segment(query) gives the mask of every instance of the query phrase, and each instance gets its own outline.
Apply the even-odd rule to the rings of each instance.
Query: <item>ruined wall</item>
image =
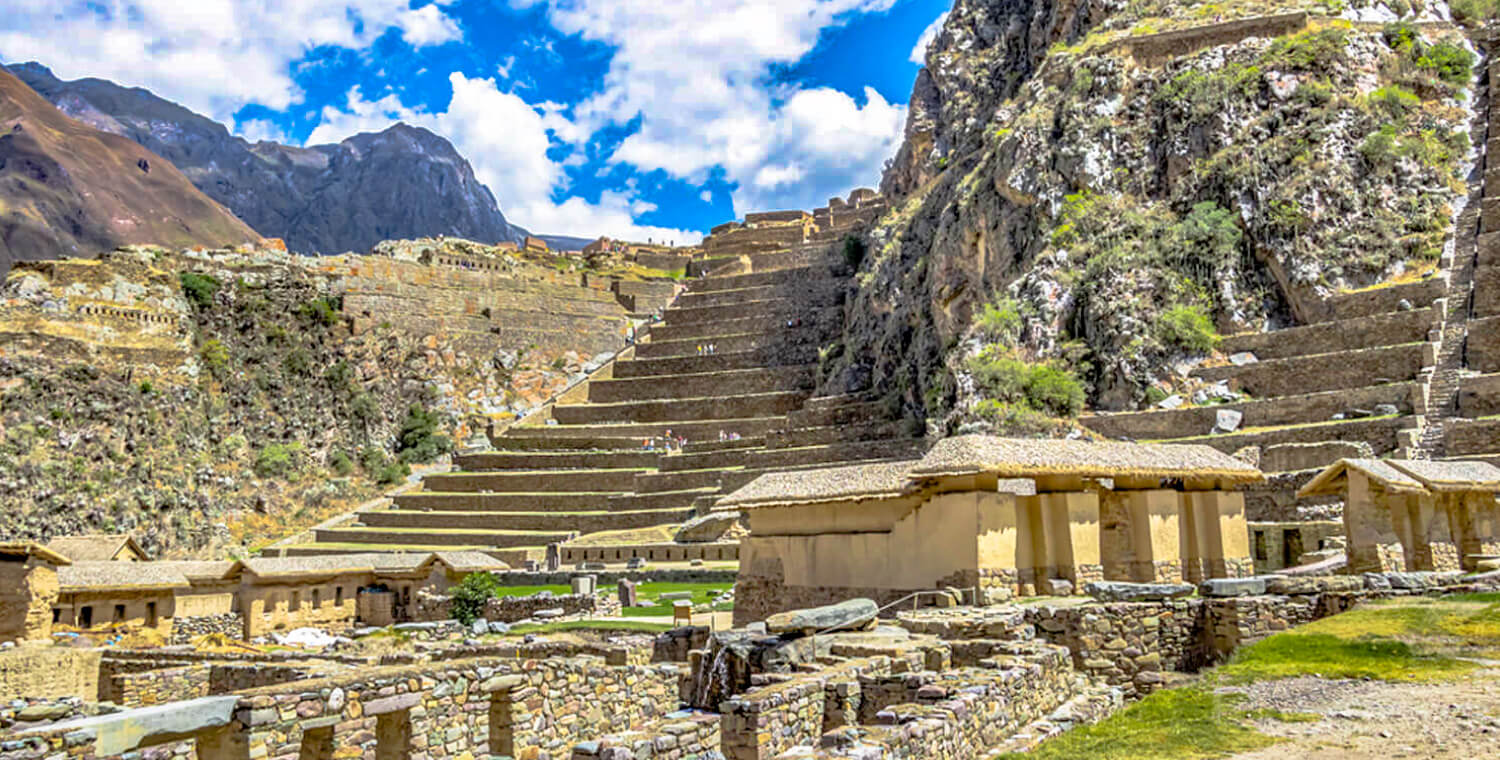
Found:
[[[37,646],[21,646],[6,650],[0,650],[0,702],[27,697],[40,698],[57,698],[69,696],[81,696],[87,699],[98,693],[101,653],[97,650],[91,650]]]
[[[599,596],[592,594],[565,594],[549,596],[533,595],[521,597],[512,596],[491,598],[485,604],[483,617],[488,621],[514,622],[531,618],[540,610],[560,609],[567,615],[595,612],[599,602]]]
[[[6,561],[0,562],[0,641],[46,640],[51,634],[51,609],[58,596],[58,581],[55,567],[41,563],[29,557],[18,560],[8,557]]]

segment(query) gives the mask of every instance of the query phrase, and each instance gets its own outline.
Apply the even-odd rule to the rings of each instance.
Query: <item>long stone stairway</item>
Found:
[[[910,456],[922,447],[904,426],[886,421],[878,405],[850,396],[812,399],[819,348],[839,334],[851,275],[838,252],[843,235],[790,236],[794,244],[769,246],[764,241],[788,239],[787,225],[774,224],[762,236],[741,226],[728,232],[747,243],[720,273],[697,279],[672,303],[646,339],[551,408],[497,437],[494,451],[455,457],[456,472],[427,476],[421,490],[396,496],[390,509],[360,513],[351,523],[317,530],[315,543],[291,548],[293,553],[465,547],[487,551],[513,563],[543,557],[547,547],[579,535],[681,523],[709,507],[715,499],[767,471]],[[573,553],[578,559],[677,556],[682,552],[652,552],[649,546],[617,546]],[[734,254],[734,247],[717,245],[715,252]],[[687,441],[666,449],[666,438]]]

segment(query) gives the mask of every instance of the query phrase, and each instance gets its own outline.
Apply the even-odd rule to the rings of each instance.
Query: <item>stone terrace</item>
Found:
[[[575,535],[679,523],[706,509],[714,500],[766,471],[909,456],[921,446],[903,427],[888,421],[881,408],[857,398],[811,398],[819,349],[839,333],[851,277],[839,254],[842,241],[885,209],[878,195],[858,191],[815,212],[774,212],[719,227],[703,246],[720,263],[714,272],[692,281],[641,341],[549,406],[498,437],[494,451],[456,457],[457,472],[427,476],[421,491],[397,495],[392,509],[359,513],[356,523],[318,529],[315,544],[292,548],[295,553],[381,548],[463,547],[484,549],[513,563],[542,559],[547,545],[566,542]],[[735,559],[733,546],[642,543],[595,549],[564,549],[564,561],[646,559],[650,560]],[[667,453],[646,442],[668,436],[687,440],[687,445]]]

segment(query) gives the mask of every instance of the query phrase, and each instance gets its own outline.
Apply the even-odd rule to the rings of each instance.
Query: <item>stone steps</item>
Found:
[[[749,453],[744,462],[746,469],[766,470],[817,464],[829,464],[858,461],[910,458],[918,456],[926,450],[922,439],[892,438],[877,440],[840,442],[791,448],[757,450]]]
[[[1426,342],[1406,344],[1332,353],[1301,356],[1257,362],[1244,365],[1200,368],[1193,371],[1192,376],[1211,383],[1228,380],[1231,388],[1241,390],[1255,397],[1264,398],[1305,394],[1311,390],[1324,391],[1356,388],[1415,379],[1420,371],[1434,363],[1434,344]]]
[[[1350,320],[1403,310],[1402,301],[1414,308],[1426,307],[1445,295],[1447,283],[1443,276],[1433,276],[1420,281],[1384,286],[1368,290],[1339,294],[1324,302],[1322,310],[1325,315],[1324,321]]]
[[[669,311],[746,303],[787,297],[782,286],[771,285],[762,285],[742,288],[705,290],[705,291],[690,290],[678,297]]]
[[[635,356],[636,360],[676,357],[688,357],[705,355],[699,352],[712,349],[713,355],[766,350],[777,350],[796,345],[822,346],[831,336],[827,332],[804,326],[797,328],[783,328],[779,331],[746,333],[734,335],[724,335],[705,340],[654,341],[638,345]]]
[[[786,347],[778,347],[741,352],[727,353],[721,352],[715,355],[649,359],[635,359],[617,362],[614,367],[614,378],[621,379],[648,377],[656,377],[807,364],[817,362],[818,346],[809,344]]]
[[[692,281],[687,289],[694,294],[722,290],[738,290],[747,288],[832,278],[837,276],[832,266],[808,266],[742,274],[711,276]]]
[[[465,510],[457,511],[421,511],[405,510],[373,511],[360,514],[360,526],[373,528],[450,529],[569,532],[574,531],[582,533],[639,528],[681,522],[691,516],[687,508],[652,510],[610,510],[583,512],[525,512],[503,511],[494,512]]]
[[[848,441],[862,441],[909,437],[911,433],[909,424],[904,422],[878,421],[832,426],[793,428],[767,434],[765,446],[769,449],[778,449],[827,444]]]
[[[662,341],[690,341],[694,343],[713,340],[725,336],[760,332],[771,333],[786,329],[786,320],[796,317],[802,319],[802,327],[834,333],[841,327],[843,314],[842,309],[837,307],[824,307],[806,315],[780,315],[758,316],[705,322],[668,324],[664,322],[652,327],[651,342]]]
[[[542,561],[545,556],[545,547],[539,546],[499,548],[477,545],[446,545],[339,543],[322,543],[300,544],[282,547],[280,551],[288,557],[332,555],[375,552],[401,552],[424,553],[448,551],[477,551],[504,562],[513,567],[520,567],[527,560]]]
[[[635,494],[646,494],[670,491],[681,491],[701,489],[719,488],[724,475],[733,470],[726,468],[712,468],[707,469],[663,472],[639,475],[636,479],[634,489]]]
[[[837,426],[862,423],[871,419],[881,419],[887,416],[885,403],[878,401],[858,401],[835,405],[807,406],[788,414],[788,427],[793,428],[807,428]]]
[[[548,451],[523,453],[496,451],[454,455],[454,464],[460,470],[466,472],[477,472],[507,470],[534,470],[652,468],[657,467],[658,453],[639,450],[639,442],[635,442],[635,450],[605,451],[554,452]]]
[[[512,492],[627,491],[631,489],[638,474],[650,471],[640,468],[614,469],[476,472],[444,473],[429,475],[424,479],[424,489],[443,492]]]
[[[1421,384],[1413,381],[1353,389],[1333,391],[1165,410],[1092,415],[1081,418],[1080,423],[1091,430],[1109,438],[1163,439],[1179,435],[1183,431],[1210,431],[1215,427],[1218,410],[1234,410],[1242,412],[1241,428],[1270,427],[1328,421],[1335,415],[1354,409],[1373,411],[1377,405],[1394,405],[1400,414],[1417,414],[1422,412],[1421,401],[1423,397]]]
[[[562,425],[606,423],[660,423],[669,427],[678,422],[696,422],[782,415],[797,408],[809,392],[802,390],[794,390],[726,396],[560,406],[553,408],[553,417]]]
[[[1453,457],[1500,452],[1500,416],[1475,419],[1451,419],[1445,423],[1444,453],[1449,457]]]
[[[645,510],[659,510],[680,509],[689,507],[703,496],[716,496],[719,492],[717,486],[710,487],[614,495],[609,498],[609,508],[626,511]]]
[[[1269,332],[1239,334],[1224,337],[1219,350],[1226,355],[1243,352],[1253,353],[1262,361],[1300,356],[1341,352],[1373,347],[1406,344],[1428,340],[1433,328],[1441,322],[1441,316],[1435,308],[1429,307],[1282,329]]]
[[[393,508],[400,510],[426,511],[527,512],[585,512],[614,509],[611,499],[623,493],[618,491],[513,492],[502,493],[418,491],[393,496]]]
[[[553,437],[565,438],[596,436],[600,439],[633,439],[634,447],[639,448],[643,438],[662,435],[669,427],[676,436],[684,437],[691,441],[717,441],[719,431],[738,433],[743,436],[763,436],[769,431],[785,425],[785,415],[766,416],[687,422],[681,421],[665,424],[657,422],[643,423],[607,423],[595,424],[531,426],[511,428],[506,434],[507,442],[512,436],[545,439]]]
[[[557,426],[519,426],[508,429],[495,443],[498,452],[549,451],[553,452],[576,451],[588,451],[603,452],[633,450],[641,450],[641,437],[629,436],[602,436],[576,435],[566,432],[549,436],[532,435],[522,432],[511,432],[533,430],[545,427],[552,428]],[[570,428],[574,433],[578,432],[576,428]]]
[[[1392,452],[1403,444],[1399,439],[1400,431],[1414,429],[1418,423],[1415,415],[1384,418],[1371,418],[1285,426],[1220,435],[1165,439],[1150,442],[1190,444],[1204,444],[1230,454],[1246,446],[1268,446],[1299,443],[1317,443],[1334,441],[1369,442],[1376,457]]]
[[[448,547],[489,547],[500,548],[541,547],[551,543],[566,540],[573,534],[569,531],[440,530],[435,529],[405,528],[342,527],[314,530],[317,543],[404,545],[413,544]]]
[[[736,395],[810,389],[813,385],[816,364],[773,368],[762,368],[670,376],[590,381],[588,389],[589,403],[601,403],[701,397],[719,393]]]
[[[735,303],[688,308],[673,306],[664,312],[664,321],[671,324],[723,321],[759,317],[806,317],[820,309],[834,306],[842,302],[843,291],[831,291],[803,298],[789,298],[783,297]]]

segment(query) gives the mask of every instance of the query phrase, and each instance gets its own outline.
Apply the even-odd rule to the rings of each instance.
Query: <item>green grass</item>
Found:
[[[605,620],[577,620],[552,623],[532,623],[512,625],[507,635],[522,635],[530,633],[550,633],[583,630],[607,632],[612,631],[661,633],[672,629],[672,624],[632,620],[609,621]]]
[[[650,600],[657,603],[655,607],[640,607],[622,608],[621,613],[622,617],[669,617],[673,614],[672,603],[659,599],[662,594],[678,592],[691,592],[694,606],[710,604],[715,597],[732,588],[732,583],[680,583],[650,582],[641,584],[637,588],[638,601]],[[733,603],[713,604],[714,611],[728,611],[733,609]]]
[[[1186,687],[1155,692],[1095,725],[1076,728],[1042,744],[1031,753],[1002,755],[1013,760],[1074,760],[1081,757],[1096,760],[1190,760],[1221,757],[1270,745],[1277,741],[1258,732],[1244,722],[1251,715],[1234,707],[1240,695],[1216,695],[1201,687]]]
[[[561,585],[519,585],[517,586],[496,586],[495,591],[495,597],[521,597],[530,596],[543,591],[549,591],[556,595],[572,594],[571,586]]]

